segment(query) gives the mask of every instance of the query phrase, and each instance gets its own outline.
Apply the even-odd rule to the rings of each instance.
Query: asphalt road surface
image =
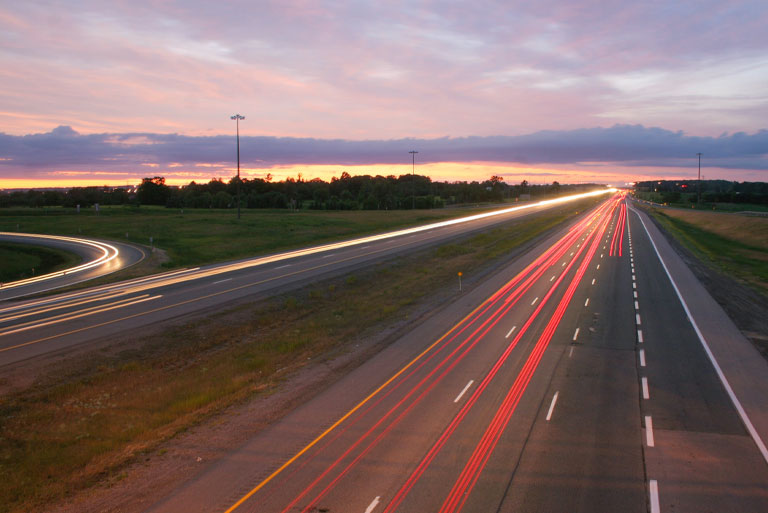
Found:
[[[147,256],[145,250],[133,245],[121,243],[70,237],[0,232],[0,241],[49,247],[76,254],[81,258],[81,263],[71,268],[52,273],[10,283],[0,284],[0,302],[41,293],[69,286],[103,276],[123,269],[136,264]]]
[[[668,254],[664,265],[649,234],[656,232],[617,195],[563,234],[550,238],[533,251],[431,318],[347,376],[149,508],[150,512],[422,512],[561,511],[565,512],[768,511],[768,464],[760,449],[761,403],[748,397],[736,407],[686,308],[713,318],[719,314],[700,309],[696,299],[684,306],[675,289],[690,290],[683,278],[673,285],[665,268],[675,268]],[[747,350],[730,334],[726,352]],[[764,360],[744,372],[756,374],[767,371]],[[717,355],[718,333],[704,333]],[[732,362],[724,363],[719,373],[732,374]]]
[[[462,220],[451,220],[420,227],[256,258],[171,272],[61,295],[16,302],[0,302],[0,367],[38,356],[109,337],[130,330],[182,316],[214,310],[230,302],[245,298],[255,298],[277,290],[283,291],[330,275],[344,273],[358,267],[468,235],[509,221],[555,208],[566,200],[562,198],[518,208],[503,209],[494,214],[478,214]],[[597,195],[605,195],[608,191],[600,191]]]

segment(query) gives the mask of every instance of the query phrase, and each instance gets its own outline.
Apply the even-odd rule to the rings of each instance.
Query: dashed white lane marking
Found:
[[[587,307],[589,303],[589,298],[587,298],[585,302],[584,306]]]
[[[330,254],[322,256],[322,258],[327,258],[335,256],[335,254]]]
[[[643,397],[645,399],[649,399],[649,393],[647,377],[642,377],[641,381]]]
[[[636,298],[638,297],[637,295],[637,291],[635,291],[637,290],[633,291],[633,295],[635,299]]]
[[[505,338],[509,338],[511,335],[515,330],[516,329],[516,325],[512,327],[506,335]]]
[[[658,484],[657,480],[649,480],[650,509],[650,513],[660,513],[660,503],[658,489]]]
[[[566,264],[566,262],[564,262],[563,261],[562,266],[565,266]]]
[[[636,284],[634,281],[633,283],[632,286],[633,284],[633,289],[636,289]]]
[[[470,380],[454,400],[453,402],[456,403],[458,402],[470,387],[474,382],[473,380]]]
[[[593,286],[595,283],[596,279],[593,279],[591,283]]]
[[[603,258],[603,254],[601,252],[600,258]]]
[[[364,246],[362,247],[358,249],[366,249],[370,247],[371,246]]]
[[[634,304],[635,310],[639,310],[639,305],[638,301],[634,301]]]
[[[600,265],[601,264],[597,264],[596,269],[598,269],[599,271]]]
[[[643,349],[640,349],[639,352],[640,367],[645,367],[646,365],[645,353]]]
[[[546,418],[547,421],[550,421],[559,393],[559,391],[556,391],[552,399]]]
[[[636,281],[636,275],[634,274],[632,274],[632,280],[635,281]]]
[[[365,513],[372,513],[373,511],[379,503],[380,501],[380,496],[377,496],[367,508],[366,507]]]
[[[579,328],[576,328],[575,333],[574,331],[573,339],[574,341],[578,339],[577,338],[579,333]]]
[[[574,254],[574,252],[572,252],[571,251],[570,256],[573,256]]]
[[[553,275],[550,280],[551,283],[555,278],[557,276]]]
[[[640,314],[636,314],[636,323],[637,325],[641,325],[641,319]]]
[[[642,330],[638,329],[637,332],[638,341],[639,343],[643,343],[644,342]]]
[[[646,437],[647,447],[654,447],[654,438],[652,424],[652,420],[651,416],[645,416]]]
[[[232,280],[232,278],[229,278],[225,279],[213,282],[213,284],[217,284],[225,282]]]
[[[287,265],[283,265],[275,268],[275,270],[286,268],[291,266],[293,264],[285,264]]]
[[[539,297],[537,297],[532,301],[531,306],[532,306],[538,301]]]
[[[574,350],[574,346],[571,346],[569,352],[569,358],[572,357],[573,351]]]

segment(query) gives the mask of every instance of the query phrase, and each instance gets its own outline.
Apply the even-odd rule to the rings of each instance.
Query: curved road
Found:
[[[118,242],[109,242],[83,238],[21,233],[0,232],[0,242],[7,242],[49,247],[76,254],[81,257],[82,263],[74,267],[36,277],[9,283],[0,284],[0,301],[14,299],[61,288],[97,278],[123,269],[136,264],[148,256],[144,250],[136,246]]]

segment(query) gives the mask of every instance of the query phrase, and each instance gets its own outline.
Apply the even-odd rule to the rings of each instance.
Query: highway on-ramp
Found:
[[[688,286],[671,280],[666,270],[674,265],[662,259],[646,222],[617,195],[574,225],[431,318],[353,372],[148,508],[149,512],[354,512],[561,511],[565,512],[768,511],[768,465],[761,451],[761,433],[749,430],[761,412],[732,398],[725,376],[731,372],[730,364],[718,366],[708,353],[689,305],[676,294]]]
[[[78,237],[4,232],[0,232],[0,242],[41,246],[49,247],[76,254],[81,258],[81,263],[69,268],[9,283],[0,283],[0,302],[47,292],[104,276],[126,268],[141,262],[147,255],[147,251],[134,245],[111,241],[103,241]]]

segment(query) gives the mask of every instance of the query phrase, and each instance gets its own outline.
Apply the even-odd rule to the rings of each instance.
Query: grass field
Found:
[[[48,247],[0,242],[0,284],[41,275],[76,265],[81,261],[80,257],[72,253]]]
[[[302,247],[358,235],[377,232],[472,214],[489,208],[453,208],[412,211],[303,211],[273,210],[243,211],[241,221],[237,220],[233,210],[182,210],[148,207],[135,208],[127,207],[102,208],[98,216],[92,212],[77,214],[61,208],[0,210],[0,231],[36,233],[91,237],[124,241],[150,245],[150,236],[154,245],[167,251],[170,261],[163,263],[165,267],[190,266],[248,257],[290,248]]]
[[[768,296],[768,218],[682,209],[650,209],[666,229],[698,257],[724,272],[737,278]]]
[[[51,370],[50,375],[27,389],[8,394],[0,405],[0,512],[37,511],[91,485],[117,479],[124,467],[139,457],[148,458],[158,445],[223,408],[273,389],[283,377],[314,359],[339,351],[385,325],[403,321],[439,290],[457,286],[456,272],[462,271],[467,278],[536,236],[560,224],[599,200],[584,200],[473,237],[459,244],[448,244],[376,266],[345,277],[314,284],[300,291],[254,304],[242,305],[202,320],[166,330],[136,343],[137,347],[109,356],[99,353]]]

